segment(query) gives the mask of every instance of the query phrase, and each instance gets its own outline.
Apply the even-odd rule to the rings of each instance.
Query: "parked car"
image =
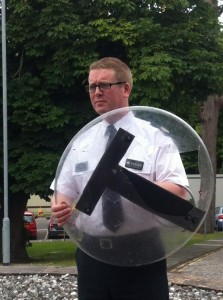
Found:
[[[223,206],[219,206],[221,207],[216,207],[215,210],[215,229],[218,231],[223,230]]]
[[[59,226],[58,225],[55,218],[52,216],[51,215],[48,225],[48,239],[64,238],[68,238],[68,236],[63,227]]]
[[[30,211],[26,211],[25,210],[23,219],[24,221],[24,227],[27,231],[28,235],[28,239],[36,240],[37,238],[37,228],[35,215],[31,212]]]

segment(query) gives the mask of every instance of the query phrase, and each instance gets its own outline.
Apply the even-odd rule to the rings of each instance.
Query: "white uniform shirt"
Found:
[[[121,127],[135,136],[130,146],[121,160],[119,165],[151,181],[166,181],[184,186],[188,186],[188,181],[186,175],[180,156],[176,147],[171,138],[165,135],[158,129],[151,126],[149,122],[134,117],[133,113],[130,112],[114,124],[117,130]],[[61,171],[57,179],[56,186],[57,191],[66,195],[77,201],[104,152],[108,136],[104,135],[108,124],[104,119],[79,136],[74,142],[69,153],[66,158]],[[147,230],[149,228],[162,225],[165,221],[146,210],[138,206],[122,197],[122,204],[124,212],[124,224],[116,231],[119,235]],[[81,213],[76,220],[76,224],[79,230],[86,232],[93,235],[114,235],[102,224],[102,200],[100,198],[91,216]],[[139,162],[143,162],[142,169],[140,170],[125,167],[126,161],[130,159]],[[54,182],[50,187],[54,190]],[[163,205],[165,205],[165,199],[163,199]]]

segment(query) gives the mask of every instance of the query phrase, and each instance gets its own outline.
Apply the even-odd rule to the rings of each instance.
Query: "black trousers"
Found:
[[[76,253],[76,259],[78,271],[78,286],[79,300],[169,300],[169,293],[167,275],[166,259],[152,264],[134,267],[121,267],[104,263],[97,260],[84,253],[82,250],[78,249]]]

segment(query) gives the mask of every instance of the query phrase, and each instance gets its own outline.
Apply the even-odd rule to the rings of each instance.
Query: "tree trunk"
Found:
[[[202,139],[208,151],[212,164],[213,168],[214,180],[214,191],[213,196],[211,200],[210,208],[206,218],[206,227],[205,229],[207,233],[214,233],[214,225],[215,203],[216,181],[216,154],[217,136],[218,122],[220,109],[223,107],[223,98],[216,95],[210,95],[207,99],[203,104],[201,108],[200,115],[202,131]]]
[[[10,248],[11,258],[11,262],[25,262],[29,259],[26,249],[26,247],[24,239],[24,223],[23,218],[24,212],[26,208],[27,203],[27,199],[22,194],[22,198],[20,198],[14,199],[10,201],[11,204],[9,208],[9,213],[11,222],[10,231],[11,237],[10,241],[11,241],[10,245],[11,249]]]
[[[15,193],[17,194],[13,194],[9,195],[9,208],[10,230],[10,262],[26,262],[29,260],[24,239],[24,226],[23,217],[26,206],[28,199],[27,195],[23,193]],[[1,213],[3,214],[1,216],[3,220],[3,216],[4,208],[2,207]],[[1,246],[1,253],[2,251],[2,238],[0,242]]]

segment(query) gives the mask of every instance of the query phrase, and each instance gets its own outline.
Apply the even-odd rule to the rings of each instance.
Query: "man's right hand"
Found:
[[[51,202],[51,206],[52,214],[56,220],[59,226],[64,226],[67,220],[71,215],[72,213],[72,209],[71,205],[70,205],[63,199],[58,199],[57,203],[55,202],[55,198],[53,197]]]

